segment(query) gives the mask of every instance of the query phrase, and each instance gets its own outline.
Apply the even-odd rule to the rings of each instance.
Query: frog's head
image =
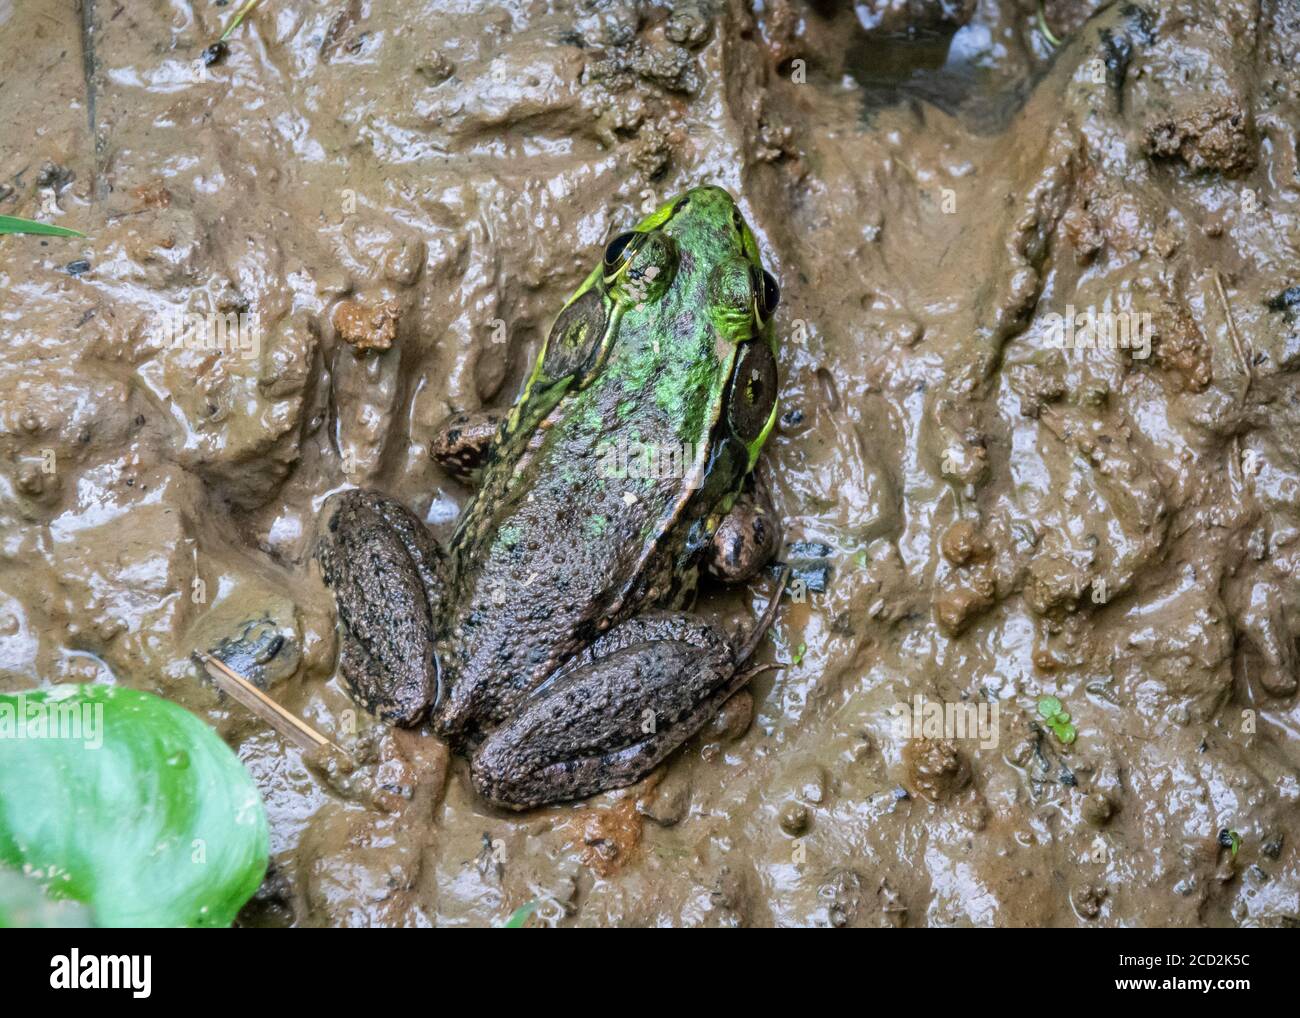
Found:
[[[756,239],[730,194],[718,186],[700,186],[674,198],[643,219],[634,231],[617,236],[606,248],[602,276],[615,302],[630,304],[626,327],[620,330],[620,343],[643,331],[653,336],[661,348],[659,388],[679,401],[688,438],[702,443],[711,431],[715,442],[725,439],[744,447],[743,471],[751,469],[776,419],[776,336],[772,320],[780,296],[776,280],[764,269]]]
[[[591,427],[627,431],[645,422],[636,408],[649,409],[660,428],[668,421],[675,439],[711,453],[696,473],[727,487],[751,469],[776,419],[776,340],[772,319],[780,293],[775,280],[763,267],[756,240],[729,193],[718,187],[695,188],[660,206],[629,231],[618,234],[606,246],[601,261],[565,305],[538,357],[520,413],[537,421],[567,393],[586,392]],[[621,421],[604,419],[601,411],[615,404],[627,415]]]

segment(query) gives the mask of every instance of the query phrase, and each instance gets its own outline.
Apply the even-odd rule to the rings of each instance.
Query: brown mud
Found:
[[[1300,921],[1300,719],[1296,704],[1300,602],[1300,192],[1300,6],[1293,0],[1046,4],[1055,51],[1037,28],[1033,2],[867,4],[712,2],[459,5],[265,0],[210,67],[197,62],[236,4],[0,2],[0,211],[79,227],[89,239],[0,238],[0,689],[80,680],[122,683],[169,696],[214,723],[259,781],[271,819],[272,872],[242,918],[247,925],[486,925],[538,900],[537,923],[589,925],[1294,925]],[[672,193],[709,180],[736,193],[782,287],[782,425],[760,464],[810,589],[785,607],[761,660],[783,661],[639,788],[510,817],[474,800],[463,763],[427,734],[385,730],[353,705],[337,677],[333,606],[310,556],[322,500],[346,485],[373,486],[402,499],[445,537],[466,495],[428,456],[434,425],[451,410],[507,405],[555,312],[611,234]],[[189,655],[218,647],[273,695],[347,748],[356,761],[307,760],[201,678]],[[1088,309],[1149,315],[1150,357],[1136,349],[1054,349],[1051,317]],[[914,700],[999,705],[996,739],[906,738],[890,708]],[[175,348],[165,326],[177,312],[247,316],[232,349]],[[736,629],[763,608],[763,583],[742,592],[705,589],[698,607]],[[1049,694],[1071,714],[1078,738],[1065,746],[1035,712]],[[884,41],[895,7],[942,34]]]

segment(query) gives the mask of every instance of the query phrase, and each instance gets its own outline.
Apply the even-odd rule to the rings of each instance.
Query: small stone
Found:
[[[992,552],[992,546],[973,521],[961,520],[946,529],[940,541],[942,553],[949,562],[958,567],[986,560]]]
[[[711,24],[695,9],[689,6],[675,11],[670,16],[665,27],[665,36],[671,41],[692,49],[702,46],[709,39]]]
[[[439,84],[451,78],[455,71],[455,64],[439,51],[434,49],[429,51],[425,57],[416,63],[414,71],[432,84]]]
[[[919,793],[931,802],[937,802],[950,798],[970,783],[971,773],[969,765],[953,740],[920,739],[908,741],[903,750],[903,757],[908,769],[909,778]]]
[[[399,309],[395,301],[385,301],[375,305],[368,305],[358,301],[342,301],[336,308],[333,315],[333,323],[340,337],[359,351],[374,350],[387,351],[396,339]]]
[[[682,768],[670,768],[669,773],[656,783],[654,787],[636,801],[636,808],[638,813],[660,826],[667,827],[677,824],[684,818],[690,806],[691,794],[691,785]]]
[[[20,464],[16,471],[16,486],[23,494],[34,497],[42,494],[45,490],[44,477],[38,463],[28,461]]]
[[[1109,892],[1104,886],[1093,884],[1085,884],[1076,888],[1071,895],[1072,903],[1076,911],[1083,919],[1096,919]]]
[[[753,695],[747,690],[741,690],[727,700],[707,724],[705,730],[705,738],[712,742],[733,742],[742,737],[749,728],[752,721],[754,710]]]

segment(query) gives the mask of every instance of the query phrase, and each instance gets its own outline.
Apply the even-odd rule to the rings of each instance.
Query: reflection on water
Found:
[[[870,125],[876,111],[905,102],[926,102],[957,118],[977,133],[995,133],[1005,128],[1046,68],[1036,70],[1033,56],[1024,49],[1015,33],[997,33],[988,25],[975,20],[950,35],[884,39],[862,36],[848,52],[846,70],[863,88],[863,119]]]

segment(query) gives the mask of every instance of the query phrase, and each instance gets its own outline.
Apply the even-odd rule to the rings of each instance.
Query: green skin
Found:
[[[372,492],[344,494],[320,545],[322,572],[335,593],[343,629],[343,673],[362,702],[394,724],[416,724],[429,713],[435,729],[471,758],[471,777],[480,795],[515,809],[593,794],[637,781],[699,728],[748,678],[742,667],[767,618],[741,650],[701,619],[675,609],[691,601],[701,565],[733,581],[750,577],[775,550],[776,527],[742,492],[776,417],[776,342],[757,243],[727,191],[703,186],[666,204],[641,222],[620,256],[598,265],[565,305],[517,402],[488,439],[474,448],[456,439],[485,427],[470,414],[451,418],[447,440],[434,444],[451,470],[466,476],[482,462],[481,483],[444,552],[405,508]],[[626,449],[635,465],[645,447],[680,452],[676,470],[622,470],[614,453]]]

